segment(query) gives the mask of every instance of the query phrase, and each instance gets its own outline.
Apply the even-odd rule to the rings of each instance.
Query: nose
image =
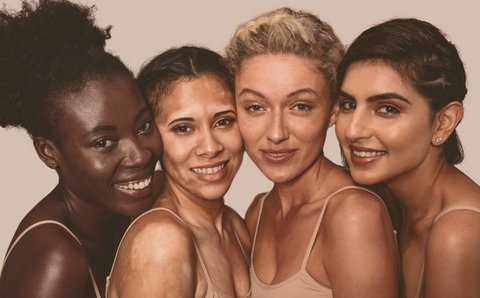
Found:
[[[147,148],[146,144],[142,143],[140,139],[135,138],[124,142],[124,148],[125,156],[123,160],[123,166],[130,168],[143,168],[149,165],[152,157],[152,152]]]
[[[269,140],[276,144],[277,144],[289,138],[289,133],[288,128],[286,124],[285,117],[280,111],[274,111],[270,117],[269,124],[268,122],[267,139]]]
[[[195,153],[200,156],[205,156],[211,158],[215,157],[219,152],[223,151],[224,147],[223,146],[217,139],[219,136],[214,135],[214,133],[209,129],[205,129],[203,133],[199,134],[198,144],[197,145],[195,149]]]
[[[351,115],[349,124],[346,129],[346,137],[352,141],[359,139],[366,139],[371,137],[372,133],[370,125],[370,118],[367,112],[361,110],[357,108]]]

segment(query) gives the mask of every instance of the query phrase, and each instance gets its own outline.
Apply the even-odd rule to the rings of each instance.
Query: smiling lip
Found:
[[[119,183],[114,184],[114,187],[124,192],[131,194],[147,192],[151,192],[151,187],[148,187],[151,185],[152,177],[150,174],[148,177],[140,180],[130,181]]]
[[[281,149],[277,150],[267,149],[261,149],[262,154],[264,159],[269,162],[275,164],[280,164],[286,162],[292,158],[295,155],[296,151],[295,149]]]
[[[208,165],[204,165],[190,168],[191,171],[201,180],[208,182],[213,182],[221,180],[226,175],[227,171],[227,166],[229,162],[228,160]]]
[[[350,149],[352,162],[358,165],[365,165],[369,163],[373,162],[379,159],[383,156],[387,154],[389,152],[382,150],[377,150],[369,148],[361,147],[349,146]]]

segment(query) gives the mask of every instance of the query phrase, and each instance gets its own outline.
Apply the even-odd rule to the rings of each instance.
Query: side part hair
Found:
[[[94,8],[76,4],[63,0],[42,0],[38,2],[23,0],[21,10],[17,12],[4,8],[0,10],[0,126],[5,127],[24,127],[31,137],[43,136],[59,144],[57,128],[63,114],[63,107],[71,94],[80,92],[88,82],[120,75],[133,78],[133,73],[116,57],[104,51],[105,41],[110,38],[110,27],[101,29],[95,25]]]
[[[412,18],[405,19],[397,18],[372,27],[363,32],[352,44],[338,67],[337,92],[339,91],[348,68],[353,63],[361,61],[379,61],[394,69],[402,76],[406,83],[413,87],[419,94],[426,98],[430,107],[432,120],[438,111],[439,111],[451,102],[456,101],[462,103],[467,92],[465,69],[455,45],[448,41],[443,32],[431,24],[427,22]],[[444,144],[444,154],[448,163],[457,164],[463,160],[464,155],[462,146],[455,129]]]
[[[213,75],[225,82],[232,93],[234,93],[233,84],[230,78],[223,58],[218,54],[208,49],[194,46],[185,46],[178,48],[172,48],[156,56],[142,66],[137,79],[137,83],[144,97],[156,116],[161,111],[161,100],[167,95],[172,92],[176,82],[180,80],[190,80],[205,75]]]
[[[239,26],[225,50],[227,65],[233,78],[244,61],[256,56],[270,54],[274,55],[281,54],[291,54],[311,61],[317,70],[324,75],[326,80],[330,83],[331,100],[336,101],[336,69],[345,52],[344,46],[334,32],[330,25],[320,20],[316,15],[303,11],[297,11],[284,7],[261,15]]]

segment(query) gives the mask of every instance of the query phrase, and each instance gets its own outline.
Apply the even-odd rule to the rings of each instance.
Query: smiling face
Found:
[[[282,54],[280,55],[263,55],[254,57],[242,63],[235,77],[235,87],[239,124],[246,150],[252,160],[267,178],[275,183],[281,183],[291,181],[303,173],[321,156],[328,126],[333,123],[329,86],[323,75],[308,60],[291,55]]]
[[[225,82],[212,75],[202,75],[201,77],[188,80],[180,80],[175,83],[173,91],[161,99],[161,110],[156,118],[156,122],[164,143],[164,151],[162,160],[168,181],[190,198],[194,197],[209,200],[215,200],[223,198],[241,164],[243,156],[243,144],[237,124],[235,105],[234,99]]]
[[[347,70],[339,96],[340,107],[336,125],[336,133],[343,152],[350,168],[353,179],[358,183],[368,185],[384,182],[411,174],[414,170],[422,167],[435,148],[431,143],[434,132],[434,127],[427,101],[422,97],[410,86],[406,84],[402,78],[395,70],[381,62],[367,62],[353,63]]]
[[[91,203],[102,206],[108,210],[128,216],[135,216],[147,210],[153,204],[152,188],[150,182],[156,162],[160,155],[162,147],[160,136],[155,126],[149,109],[133,80],[128,78],[117,77],[110,80],[102,80],[88,83],[86,87],[78,94],[71,95],[66,99],[65,112],[59,126],[61,145],[58,149],[60,153],[57,157],[58,169],[60,184],[64,187],[67,194]]]

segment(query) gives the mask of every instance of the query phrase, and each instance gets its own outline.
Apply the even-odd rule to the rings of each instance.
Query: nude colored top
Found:
[[[4,260],[2,267],[0,271],[0,278],[5,264],[9,255],[15,246],[19,241],[27,232],[36,227],[40,225],[47,224],[54,224],[59,226],[63,228],[81,245],[82,245],[78,238],[64,225],[62,223],[52,220],[45,220],[36,223],[30,226],[22,232],[19,236],[15,241],[9,250]],[[95,293],[97,298],[101,298],[101,296],[96,283],[92,272],[90,266],[89,268],[89,273],[93,286]]]
[[[432,229],[434,227],[433,226],[437,221],[439,219],[446,214],[452,211],[459,210],[468,210],[480,213],[480,208],[478,208],[470,206],[462,205],[458,205],[460,206],[454,206],[447,209],[443,211],[436,216],[432,225]],[[425,260],[424,260],[421,271],[418,285],[417,286],[416,295],[415,293],[415,298],[420,298],[423,284],[423,280],[425,267]]]
[[[192,237],[199,260],[207,282],[207,290],[204,298],[235,298],[229,295],[213,284],[208,273],[208,272],[193,235]],[[169,209],[160,207],[158,208],[151,209],[141,215],[134,220],[125,233],[120,243],[119,248],[129,230],[138,219],[147,214],[152,212],[159,211],[165,211],[170,213],[180,220],[188,229],[187,225],[179,216]],[[116,260],[117,256],[115,258],[110,274],[107,278],[106,289],[106,293],[108,293],[108,290],[111,274],[115,265]],[[243,254],[246,261],[247,261],[246,255],[239,238],[234,228],[234,232]],[[242,298],[251,298],[251,288],[247,295]],[[117,254],[118,256],[118,249]]]
[[[301,268],[299,271],[289,278],[277,284],[269,285],[264,283],[258,279],[255,272],[253,262],[253,256],[259,224],[262,212],[264,201],[268,194],[268,193],[263,197],[261,203],[252,248],[251,260],[252,260],[250,271],[252,291],[252,297],[277,298],[299,297],[306,298],[314,297],[327,298],[333,298],[332,290],[326,286],[316,281],[306,270],[306,266],[314,244],[319,229],[329,201],[333,196],[346,189],[359,189],[372,194],[384,203],[382,199],[375,193],[367,189],[355,186],[347,186],[336,191],[327,197],[321,211],[302,263]]]

